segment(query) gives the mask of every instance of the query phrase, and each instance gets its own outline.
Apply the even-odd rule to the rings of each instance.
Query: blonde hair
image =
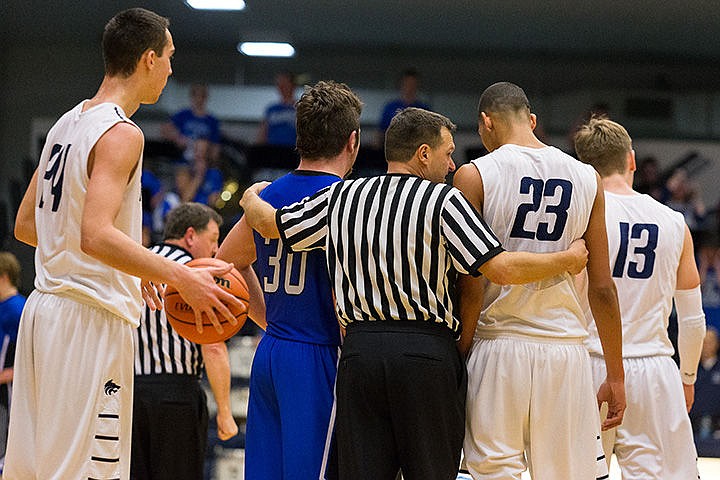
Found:
[[[578,157],[582,162],[592,165],[603,178],[616,173],[625,173],[626,167],[626,154],[632,150],[632,141],[626,129],[621,125],[602,116],[594,116],[576,132],[574,139],[575,149]]]

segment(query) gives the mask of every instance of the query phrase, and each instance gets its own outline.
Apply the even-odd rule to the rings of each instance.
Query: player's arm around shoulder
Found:
[[[572,244],[568,250],[558,252],[539,254],[535,253],[503,251],[480,266],[479,271],[492,282],[500,285],[529,283],[568,272],[577,273],[583,269],[587,260],[587,252],[583,241],[579,240]],[[481,174],[473,164],[467,164],[460,167],[456,172],[453,180],[454,186],[460,190],[481,217],[484,204],[484,186]]]
[[[37,168],[33,175],[19,207],[17,212],[14,233],[16,239],[33,247],[37,246],[37,234],[35,218],[35,207],[38,176]]]
[[[250,296],[250,300],[248,316],[264,331],[267,327],[264,297],[259,280],[252,266],[256,259],[256,250],[252,230],[247,223],[246,217],[244,215],[233,227],[221,244],[216,254],[216,258],[233,264],[247,283]]]
[[[247,188],[240,201],[240,205],[244,210],[248,225],[259,233],[265,238],[279,238],[280,236],[275,217],[277,210],[268,203],[259,197],[259,193],[271,183],[268,182],[258,182]]]

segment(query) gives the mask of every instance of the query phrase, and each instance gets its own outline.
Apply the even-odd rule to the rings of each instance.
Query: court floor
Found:
[[[698,467],[700,474],[701,480],[711,480],[720,479],[720,458],[700,458],[698,461]],[[622,479],[620,471],[615,457],[611,458],[610,475],[610,480],[620,480]],[[523,480],[531,480],[530,476],[527,472],[522,476]]]

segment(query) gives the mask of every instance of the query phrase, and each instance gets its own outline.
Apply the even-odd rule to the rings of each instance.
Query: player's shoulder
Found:
[[[680,212],[662,203],[651,196],[646,194],[638,195],[642,201],[646,204],[648,208],[653,208],[659,213],[664,214],[667,218],[671,219],[680,224],[685,225],[685,219],[684,215]]]
[[[130,148],[135,150],[142,149],[144,142],[144,136],[142,132],[134,123],[122,121],[118,121],[112,125],[106,130],[98,141],[98,145],[112,145],[124,149]]]

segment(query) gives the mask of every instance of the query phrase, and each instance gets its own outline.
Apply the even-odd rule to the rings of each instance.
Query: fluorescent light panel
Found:
[[[249,56],[272,57],[292,57],[295,53],[295,49],[291,44],[282,42],[243,42],[238,45],[238,50],[242,53]]]
[[[244,10],[246,5],[244,0],[186,0],[186,2],[191,8],[202,10],[233,10],[235,11]]]

